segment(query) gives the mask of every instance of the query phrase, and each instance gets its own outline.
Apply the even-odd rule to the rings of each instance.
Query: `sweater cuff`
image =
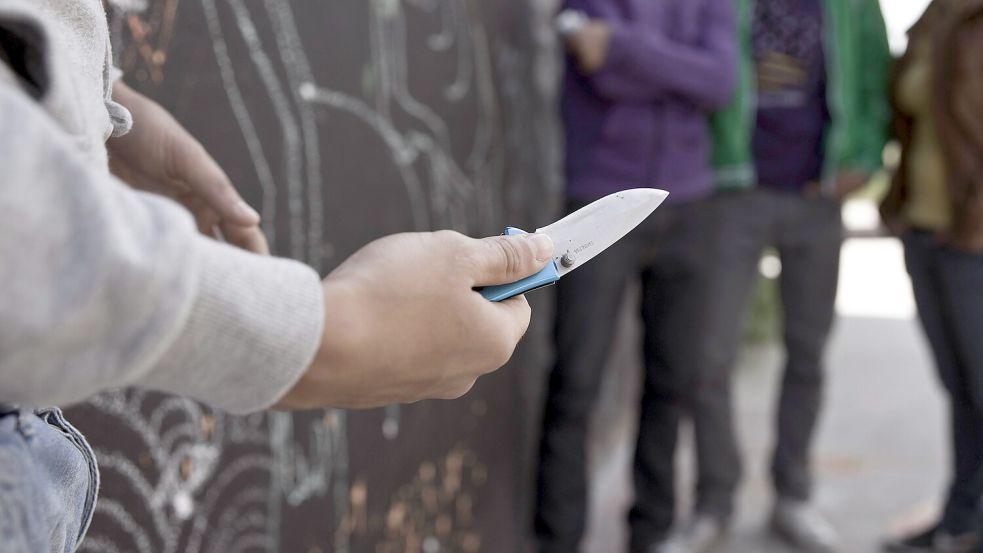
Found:
[[[270,407],[293,387],[307,369],[321,342],[324,310],[320,277],[310,267],[292,260],[255,255],[212,240],[202,238],[196,241],[200,267],[198,291],[187,321],[179,335],[162,357],[162,361],[137,384],[146,387],[189,396],[235,414],[251,413]]]

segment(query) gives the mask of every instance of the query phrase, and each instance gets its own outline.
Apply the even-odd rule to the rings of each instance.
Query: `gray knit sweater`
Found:
[[[235,413],[251,412],[270,406],[298,380],[319,346],[324,310],[318,274],[304,265],[290,260],[257,256],[200,236],[186,210],[167,199],[134,191],[108,173],[104,140],[129,128],[128,112],[112,102],[107,24],[101,0],[0,0],[0,34],[8,45],[0,59],[0,402],[32,406],[75,403],[105,389],[134,386],[190,396]]]

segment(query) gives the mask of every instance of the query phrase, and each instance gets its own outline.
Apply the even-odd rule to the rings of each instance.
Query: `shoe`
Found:
[[[782,499],[777,502],[773,511],[772,524],[773,531],[794,547],[810,553],[833,553],[838,551],[838,534],[832,526],[816,509],[806,502]]]
[[[956,535],[943,532],[937,535],[935,547],[937,552],[944,553],[979,553],[983,544],[980,540],[980,535],[976,532],[969,532]]]
[[[718,517],[706,515],[696,515],[691,522],[668,539],[662,540],[651,545],[646,549],[646,553],[710,553],[717,550],[725,541],[728,530],[728,524]]]
[[[697,514],[689,523],[678,532],[674,539],[680,550],[686,553],[710,553],[719,549],[722,544],[726,541],[729,529],[728,523],[719,517],[705,514]]]
[[[882,545],[883,552],[892,553],[976,553],[983,543],[979,532],[971,531],[960,534],[950,534],[937,525],[919,533],[885,541]]]
[[[651,545],[646,549],[646,553],[689,553],[688,551],[681,549],[678,543],[672,539],[667,539],[655,543]]]
[[[934,553],[934,548],[935,538],[940,530],[938,524],[919,533],[892,539],[885,540],[882,545],[883,552],[891,553]]]

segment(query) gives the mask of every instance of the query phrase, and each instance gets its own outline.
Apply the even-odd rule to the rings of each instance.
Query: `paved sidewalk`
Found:
[[[829,354],[830,373],[826,407],[817,444],[818,503],[842,532],[844,553],[876,552],[878,539],[886,532],[917,526],[931,519],[944,481],[946,433],[942,399],[918,324],[903,307],[911,298],[883,297],[881,316],[860,316],[865,312],[876,311],[878,294],[908,292],[896,244],[882,241],[855,241],[845,248],[840,311],[851,314],[840,317]],[[596,422],[593,450],[595,469],[591,528],[585,549],[589,553],[620,553],[625,550],[624,514],[628,507],[630,493],[627,473],[634,425],[631,407],[636,404],[637,361],[630,353],[638,332],[635,324],[627,321],[611,371],[619,376],[608,380]],[[734,553],[776,553],[791,551],[769,537],[765,530],[771,498],[767,473],[773,424],[772,415],[780,372],[781,352],[775,346],[755,348],[744,353],[736,382],[736,400],[746,475],[740,498],[740,513],[732,542],[723,551]],[[691,459],[687,450],[680,454],[683,490],[691,489]]]

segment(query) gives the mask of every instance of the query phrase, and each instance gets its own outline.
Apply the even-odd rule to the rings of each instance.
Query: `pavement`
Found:
[[[852,239],[845,244],[838,307],[839,316],[828,354],[827,401],[815,448],[818,505],[841,532],[844,553],[875,552],[883,535],[918,528],[934,519],[945,478],[947,462],[944,405],[924,339],[917,324],[899,244],[891,239]],[[629,467],[638,394],[637,321],[625,317],[592,431],[593,498],[585,553],[622,553],[626,543],[625,515],[630,503]],[[731,540],[721,551],[728,553],[783,553],[793,551],[768,535],[767,522],[772,499],[768,471],[776,393],[781,373],[782,351],[776,344],[750,347],[743,353],[734,383],[739,437],[744,456],[745,476],[738,500],[739,510]],[[685,517],[691,500],[692,478],[691,439],[684,437],[680,455],[680,511]]]

